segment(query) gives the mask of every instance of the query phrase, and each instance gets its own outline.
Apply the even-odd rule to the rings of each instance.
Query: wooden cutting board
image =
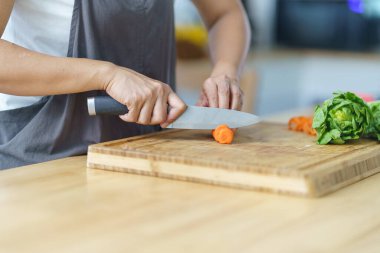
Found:
[[[88,167],[98,169],[141,174],[189,181],[202,182],[239,188],[249,189],[302,196],[317,197],[339,189],[376,173],[380,171],[380,145],[375,140],[363,140],[355,141],[345,145],[327,145],[323,146],[315,144],[315,137],[311,137],[303,133],[289,131],[285,124],[261,123],[254,126],[239,129],[233,144],[229,145],[218,144],[212,139],[210,131],[200,130],[171,130],[152,134],[93,145],[89,147],[88,156]]]

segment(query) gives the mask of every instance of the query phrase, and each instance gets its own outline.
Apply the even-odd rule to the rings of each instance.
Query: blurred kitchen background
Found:
[[[242,0],[249,16],[252,32],[252,42],[251,49],[241,83],[246,99],[244,110],[265,116],[299,108],[309,108],[330,97],[333,91],[339,90],[359,93],[370,99],[380,99],[380,0]],[[202,82],[208,75],[211,67],[207,57],[207,35],[197,12],[190,0],[176,0],[176,22],[178,62],[177,73],[178,94],[189,104],[194,104],[197,99]]]

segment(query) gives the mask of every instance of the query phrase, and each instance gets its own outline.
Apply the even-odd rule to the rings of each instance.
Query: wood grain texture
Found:
[[[379,253],[380,223],[380,196],[379,191],[380,175],[376,175],[321,199],[297,198],[193,183],[91,169],[86,169],[86,157],[74,157],[0,172],[0,253],[81,253],[85,252],[98,253],[110,252],[114,253],[137,252],[182,252],[186,253],[205,252],[229,253],[233,252],[296,253],[323,252],[346,253]]]
[[[174,130],[89,146],[88,159],[88,167],[92,168],[135,173],[154,176],[222,185],[233,187],[312,197],[321,196],[363,179],[380,171],[380,147],[376,141],[368,140],[363,140],[352,142],[346,145],[332,145],[322,146],[315,144],[315,138],[288,130],[285,124],[261,123],[254,126],[240,129],[232,145],[222,145],[213,141],[209,131],[197,130]]]

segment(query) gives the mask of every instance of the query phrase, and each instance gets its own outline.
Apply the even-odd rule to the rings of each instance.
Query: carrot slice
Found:
[[[212,135],[217,142],[223,144],[231,144],[234,138],[234,131],[231,129],[226,125],[221,125],[216,128],[216,129],[212,131]]]
[[[288,125],[289,130],[304,132],[310,135],[315,136],[316,136],[316,131],[312,127],[313,118],[311,117],[300,116],[298,117],[294,117],[289,120]]]

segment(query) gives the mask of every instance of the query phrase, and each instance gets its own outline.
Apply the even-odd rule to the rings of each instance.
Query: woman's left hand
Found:
[[[237,110],[241,111],[243,104],[243,100],[244,96],[243,92],[240,88],[238,79],[234,77],[229,76],[225,74],[221,74],[209,77],[204,83],[202,89],[199,99],[196,106],[210,107],[230,109]]]

